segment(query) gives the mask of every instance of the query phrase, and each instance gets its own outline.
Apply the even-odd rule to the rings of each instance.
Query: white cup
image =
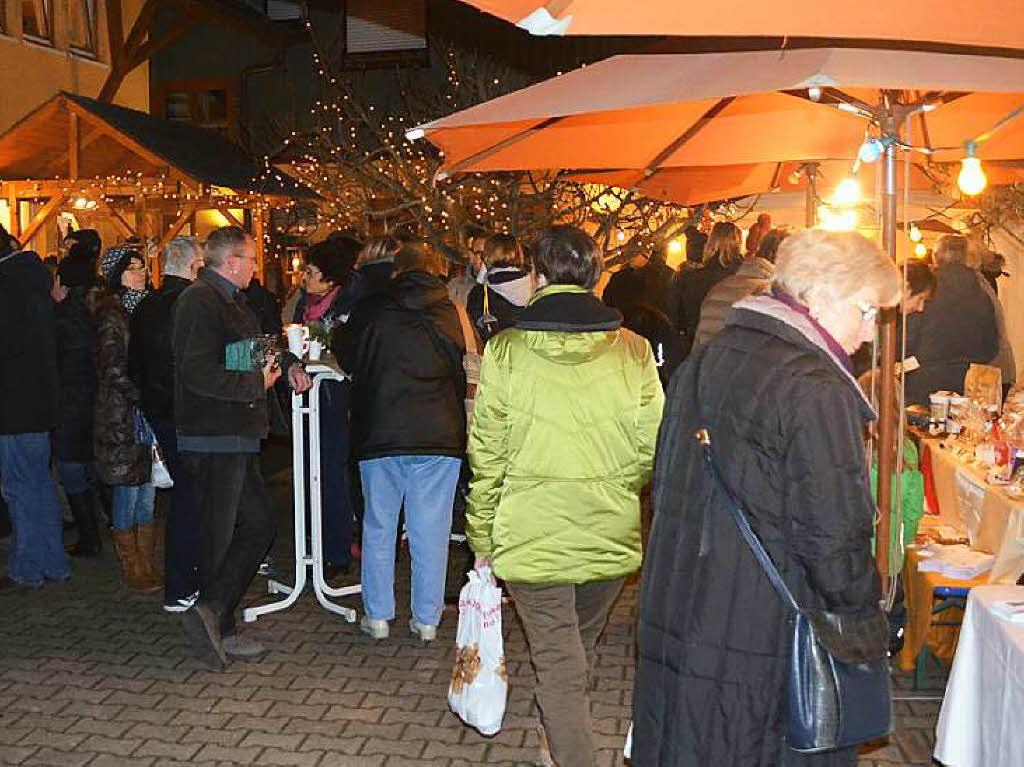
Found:
[[[289,351],[297,357],[302,358],[305,354],[309,347],[309,330],[306,326],[299,324],[290,324],[285,327],[285,332],[287,340]]]
[[[314,361],[320,361],[323,349],[323,343],[317,340],[311,340],[309,343],[309,360]]]

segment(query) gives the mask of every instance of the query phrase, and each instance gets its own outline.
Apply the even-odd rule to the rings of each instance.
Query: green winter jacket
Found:
[[[621,327],[621,315],[580,287],[554,284],[539,291],[513,327],[494,336],[486,346],[467,448],[473,475],[467,513],[468,539],[477,556],[491,558],[493,572],[504,580],[522,583],[582,583],[620,577],[639,569],[641,558],[639,493],[651,476],[654,450],[664,397],[650,346],[645,339]]]

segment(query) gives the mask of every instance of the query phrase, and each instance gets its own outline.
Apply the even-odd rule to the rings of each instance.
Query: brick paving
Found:
[[[485,739],[448,712],[445,695],[452,662],[457,614],[447,609],[435,644],[422,646],[403,631],[408,619],[408,562],[399,567],[397,616],[392,640],[377,644],[359,632],[356,626],[322,610],[308,593],[291,609],[241,626],[272,649],[260,664],[235,663],[222,673],[204,671],[184,654],[178,618],[161,612],[157,595],[127,595],[117,584],[115,562],[108,546],[102,558],[75,562],[72,581],[0,597],[0,765],[158,766],[235,764],[364,767],[532,765],[538,756],[537,717],[532,697],[532,675],[522,631],[511,608],[504,613],[510,694],[502,732]],[[631,585],[616,605],[599,651],[592,707],[601,767],[624,765],[621,750],[630,717],[636,584]],[[906,678],[897,678],[898,730],[892,741],[863,752],[860,767],[930,764],[939,701],[900,699],[941,695],[942,678],[930,680],[938,689],[915,694]],[[288,476],[278,473],[270,486],[282,514],[274,560],[287,571],[291,545]],[[247,597],[250,602],[264,597],[265,585],[259,577]],[[6,546],[0,542],[0,562],[6,558]]]

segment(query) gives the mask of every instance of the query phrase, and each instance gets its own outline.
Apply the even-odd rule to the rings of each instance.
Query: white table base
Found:
[[[344,381],[346,377],[327,365],[307,364],[307,371],[313,378],[313,384],[308,393],[308,405],[302,406],[302,395],[292,394],[293,467],[295,562],[294,585],[289,585],[272,579],[268,581],[268,593],[287,595],[283,600],[244,609],[243,617],[246,622],[252,622],[262,615],[290,608],[298,599],[307,584],[308,569],[312,568],[311,584],[318,602],[327,610],[342,616],[350,623],[356,620],[356,610],[336,603],[330,599],[361,594],[361,584],[332,589],[326,582],[323,575],[322,526],[319,396],[320,386],[324,380]],[[304,436],[307,418],[309,425],[309,454],[310,546],[307,548],[305,515],[306,491]]]

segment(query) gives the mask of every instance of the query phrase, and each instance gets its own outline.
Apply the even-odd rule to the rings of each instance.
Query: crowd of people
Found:
[[[152,290],[143,251],[128,244],[104,250],[94,230],[73,232],[52,277],[39,257],[0,230],[0,484],[14,527],[1,593],[71,578],[69,558],[98,556],[107,527],[126,589],[163,592],[163,609],[179,615],[190,652],[207,668],[263,657],[267,648],[239,633],[234,612],[273,542],[276,525],[260,471],[261,444],[293,393],[311,389],[303,363],[282,346],[262,360],[231,363],[230,350],[293,323],[322,326],[346,378],[320,387],[324,575],[330,580],[359,570],[363,608],[360,630],[378,640],[388,639],[396,611],[394,558],[403,521],[412,559],[410,633],[432,642],[443,613],[452,526],[464,524],[474,564],[502,579],[528,638],[547,752],[558,767],[593,767],[589,690],[595,647],[625,578],[642,568],[632,756],[635,764],[852,765],[855,750],[806,757],[786,748],[782,720],[786,612],[735,526],[693,434],[707,429],[721,480],[744,504],[753,527],[801,605],[852,614],[877,610],[881,591],[872,555],[874,509],[862,444],[875,411],[858,382],[854,353],[875,337],[878,311],[900,306],[909,318],[909,345],[921,365],[921,378],[908,378],[908,398],[957,385],[971,360],[1014,367],[998,302],[963,237],[945,237],[936,249],[937,268],[909,265],[906,278],[861,234],[780,230],[762,216],[746,238],[731,221],[687,233],[687,261],[673,270],[662,253],[640,254],[613,274],[598,298],[604,264],[593,238],[571,225],[546,228],[528,246],[511,235],[471,232],[458,275],[445,255],[423,240],[382,236],[365,241],[340,232],[308,248],[301,286],[281,306],[256,279],[254,240],[238,226],[214,230],[204,241],[175,236],[162,252],[162,282]],[[173,479],[162,567],[156,561],[154,461],[165,462]],[[77,541],[64,547],[57,476],[75,523]],[[653,476],[653,522],[645,544],[641,524],[642,497]]]

